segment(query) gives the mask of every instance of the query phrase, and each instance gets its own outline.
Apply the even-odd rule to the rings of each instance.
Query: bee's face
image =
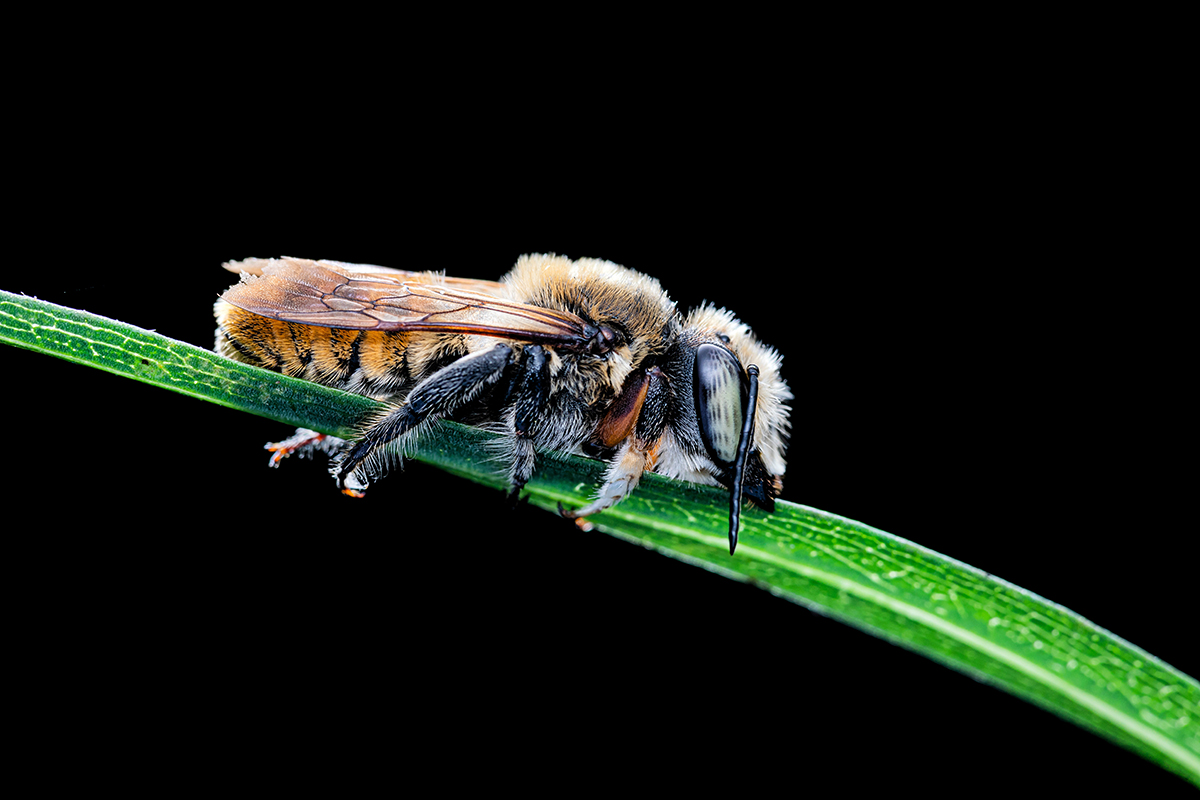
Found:
[[[727,311],[707,305],[692,312],[683,322],[678,346],[665,365],[673,390],[687,398],[677,404],[666,444],[661,450],[656,471],[690,481],[732,487],[735,481],[739,448],[744,435],[748,434],[745,491],[759,505],[769,508],[780,490],[785,466],[784,455],[788,436],[791,392],[780,376],[780,357],[775,351],[759,342],[749,328]],[[751,403],[751,365],[754,369],[755,402]]]
[[[755,450],[759,453],[765,468],[771,475],[782,475],[786,469],[784,457],[790,424],[790,400],[794,397],[780,375],[781,357],[775,350],[759,342],[749,327],[735,318],[731,312],[706,305],[692,312],[685,322],[685,329],[694,340],[707,345],[704,358],[698,357],[695,371],[697,407],[700,407],[704,383],[709,380],[721,381],[722,374],[731,373],[730,382],[736,379],[740,395],[744,398],[748,392],[746,366],[755,364],[759,371],[759,389],[753,426]],[[726,388],[723,393],[704,402],[707,413],[702,415],[703,424],[710,429],[706,436],[722,442],[719,457],[729,453],[728,439],[730,424],[723,413],[726,406],[732,409],[731,390]]]

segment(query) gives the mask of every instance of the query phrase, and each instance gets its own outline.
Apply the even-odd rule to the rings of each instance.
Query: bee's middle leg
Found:
[[[524,347],[521,361],[512,383],[511,423],[512,445],[509,471],[510,485],[509,498],[515,502],[522,488],[533,475],[536,463],[536,451],[533,438],[537,432],[550,395],[550,381],[549,358],[544,348],[538,344]]]

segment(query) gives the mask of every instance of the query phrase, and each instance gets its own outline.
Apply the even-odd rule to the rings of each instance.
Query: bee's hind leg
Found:
[[[332,467],[339,489],[356,493],[366,488],[372,475],[355,474],[375,453],[378,448],[402,438],[423,422],[446,417],[478,395],[483,388],[501,378],[512,354],[512,348],[500,342],[495,347],[465,356],[431,375],[416,386],[403,403],[373,424],[363,437],[347,448]],[[369,463],[364,471],[370,473],[373,469]]]

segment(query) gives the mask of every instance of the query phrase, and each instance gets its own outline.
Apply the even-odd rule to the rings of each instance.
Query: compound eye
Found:
[[[697,350],[694,369],[694,379],[696,411],[703,443],[715,463],[727,471],[735,465],[747,399],[742,367],[736,357],[726,348],[711,344],[703,344]]]

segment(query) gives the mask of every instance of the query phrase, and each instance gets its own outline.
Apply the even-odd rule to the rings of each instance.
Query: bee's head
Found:
[[[791,392],[780,376],[780,355],[758,341],[747,326],[722,309],[704,305],[686,319],[683,339],[695,348],[691,375],[698,444],[711,462],[709,470],[715,479],[732,490],[730,531],[731,551],[736,543],[738,512],[743,494],[765,510],[772,510],[780,489],[785,466],[784,453],[788,436]]]

